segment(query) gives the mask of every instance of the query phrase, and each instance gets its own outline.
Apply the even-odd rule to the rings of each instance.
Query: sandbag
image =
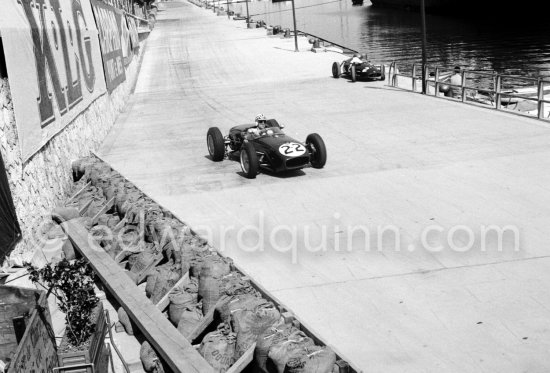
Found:
[[[299,330],[290,324],[281,323],[282,324],[269,328],[265,330],[258,336],[256,343],[256,348],[254,352],[254,358],[258,366],[265,371],[267,371],[267,367],[266,364],[269,350],[271,346],[282,342],[288,339],[289,335]]]
[[[146,340],[141,346],[140,351],[140,357],[144,370],[149,373],[164,373],[164,370],[158,356],[154,350]]]
[[[312,346],[308,346],[300,350],[292,357],[291,357],[287,363],[287,369],[288,373],[333,373],[333,368],[336,362],[336,354],[328,347]]]
[[[180,273],[167,269],[161,268],[157,268],[158,275],[156,280],[155,285],[150,298],[153,304],[157,304],[162,298],[176,283],[181,277]]]
[[[208,266],[202,268],[199,277],[199,287],[198,291],[199,299],[202,299],[203,310],[203,314],[206,315],[212,306],[213,308],[220,297],[220,277],[215,277],[216,271],[213,267]]]
[[[254,294],[244,294],[235,296],[231,297],[227,296],[221,298],[216,305],[216,310],[221,320],[228,323],[232,322],[231,318],[231,314],[237,310],[254,310],[258,306],[269,303],[268,301]]]
[[[202,341],[198,351],[210,365],[211,365],[215,372],[224,373],[228,370],[235,361],[235,334],[231,332],[228,325],[221,323],[216,331],[207,334]]]
[[[264,304],[256,307],[253,311],[247,310],[236,310],[232,314],[232,320],[235,331],[237,335],[237,342],[236,349],[237,357],[242,356],[253,343],[257,340],[258,336],[278,322],[280,317],[280,314],[273,304]]]
[[[182,312],[188,307],[190,307],[197,303],[197,299],[196,295],[190,294],[182,290],[178,290],[169,295],[170,302],[169,309],[169,318],[173,325],[177,326],[180,320]]]
[[[189,335],[201,321],[203,318],[202,310],[199,304],[194,304],[196,305],[184,308],[180,315],[180,318],[177,326],[177,330],[185,337],[189,336]]]
[[[124,327],[126,333],[130,335],[134,335],[133,327],[131,321],[124,308],[120,307],[117,312],[119,321]]]
[[[152,295],[155,288],[156,283],[158,276],[158,271],[154,270],[155,271],[150,272],[147,276],[145,291],[147,298],[151,298]]]
[[[273,362],[277,368],[277,373],[284,373],[288,361],[297,357],[300,352],[305,348],[314,346],[313,340],[300,331],[297,331],[290,334],[287,340],[280,341],[272,345],[269,350],[268,356]]]

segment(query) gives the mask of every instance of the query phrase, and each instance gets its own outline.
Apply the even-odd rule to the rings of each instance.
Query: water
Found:
[[[428,64],[451,68],[456,65],[471,70],[495,71],[501,73],[535,77],[539,76],[550,77],[550,22],[534,22],[521,24],[516,21],[502,18],[469,20],[428,14],[426,19],[427,27],[427,54]],[[366,0],[363,6],[353,6],[350,0],[335,1],[327,0],[296,0],[297,29],[368,54],[370,60],[376,63],[389,63],[394,61],[404,69],[412,64],[421,62],[421,32],[420,13],[404,10],[375,8]],[[268,1],[249,2],[249,11],[255,21],[262,19],[269,25],[280,25],[284,28],[292,28],[292,6],[290,1],[275,3]],[[246,15],[245,4],[236,4],[235,9]]]

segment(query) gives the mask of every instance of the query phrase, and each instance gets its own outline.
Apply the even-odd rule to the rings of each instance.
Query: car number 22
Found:
[[[306,149],[304,145],[297,143],[288,143],[281,145],[279,148],[279,152],[284,155],[290,157],[294,157],[299,156],[305,153]]]

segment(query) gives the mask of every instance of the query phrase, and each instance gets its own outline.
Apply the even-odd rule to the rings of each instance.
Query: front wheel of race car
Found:
[[[357,79],[356,73],[356,69],[355,65],[352,65],[350,71],[351,69],[351,78],[352,82],[355,82]]]
[[[334,62],[332,65],[332,72],[333,78],[339,78],[340,76],[340,66],[338,62]]]
[[[249,142],[245,142],[242,147],[240,154],[240,163],[242,171],[248,179],[254,179],[258,173],[259,167],[259,163],[257,154],[253,145]]]
[[[312,167],[317,168],[322,168],[325,166],[327,158],[327,153],[325,144],[323,140],[319,134],[314,133],[307,136],[306,140],[306,144],[309,149],[310,153],[310,162]]]
[[[207,145],[209,153],[213,161],[217,162],[223,160],[225,153],[225,146],[223,136],[221,132],[218,127],[210,127],[207,133]]]

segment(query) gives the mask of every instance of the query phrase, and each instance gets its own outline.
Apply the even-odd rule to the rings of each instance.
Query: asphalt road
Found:
[[[334,52],[312,53],[306,38],[300,38],[300,52],[294,52],[294,40],[266,36],[266,29],[246,29],[244,22],[231,20],[185,2],[165,2],[149,39],[134,96],[99,151],[106,161],[197,230],[208,236],[213,245],[227,254],[354,364],[369,372],[547,372],[550,368],[550,262],[549,253],[550,193],[550,127],[538,121],[393,89],[380,82],[353,82],[331,78],[330,64],[345,57]],[[303,141],[313,131],[323,136],[329,152],[325,169],[308,169],[283,175],[260,174],[254,181],[243,178],[238,162],[227,160],[216,164],[209,159],[205,140],[207,128],[217,126],[225,133],[234,125],[251,122],[259,112],[284,124],[286,133]],[[500,246],[493,225],[505,230]]]

